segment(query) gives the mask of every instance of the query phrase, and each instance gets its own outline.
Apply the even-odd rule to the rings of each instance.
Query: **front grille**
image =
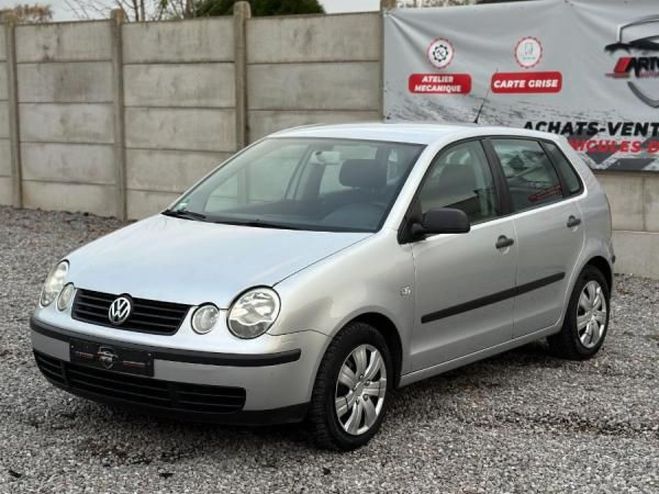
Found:
[[[72,310],[72,317],[80,321],[131,331],[170,335],[176,333],[186,316],[190,306],[181,304],[133,298],[133,309],[131,314],[125,322],[119,325],[112,325],[108,318],[109,307],[118,295],[110,294],[88,290],[79,289],[76,294]]]
[[[245,389],[236,387],[215,386],[173,382],[96,369],[63,361],[36,351],[34,353],[38,367],[45,376],[56,384],[75,393],[77,391],[94,395],[102,399],[120,400],[146,406],[174,410],[204,413],[230,413],[242,410],[246,397]]]

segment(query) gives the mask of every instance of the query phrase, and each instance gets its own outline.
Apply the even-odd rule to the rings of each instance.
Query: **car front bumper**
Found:
[[[127,332],[89,326],[90,332],[67,328],[47,322],[35,316],[30,321],[32,343],[37,363],[44,376],[53,384],[69,392],[96,401],[114,403],[159,414],[194,420],[259,425],[300,421],[304,418],[313,387],[316,371],[327,344],[327,337],[314,331],[306,331],[280,336],[268,336],[267,353],[232,353],[137,343],[124,336]],[[91,368],[71,361],[70,354],[71,344],[73,340],[98,343],[111,347],[146,351],[153,355],[153,377],[130,375],[110,370]]]

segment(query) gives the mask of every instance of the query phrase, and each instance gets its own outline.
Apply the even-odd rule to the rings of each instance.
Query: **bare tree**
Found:
[[[119,9],[123,11],[126,20],[130,22],[140,22],[158,20],[165,18],[184,18],[191,17],[192,9],[192,0],[64,0],[67,6],[77,18],[84,19],[107,18],[112,9]]]
[[[125,19],[130,22],[140,22],[167,19],[171,20],[224,15],[231,15],[236,0],[64,0],[68,8],[73,12],[75,16],[81,19],[108,18],[112,9],[119,9],[123,11]],[[322,6],[315,0],[249,0],[252,7],[253,15],[283,15],[301,13],[324,13]]]
[[[178,19],[185,19],[194,17],[194,0],[165,0],[161,2],[161,18]]]
[[[10,14],[14,16],[19,23],[42,23],[51,21],[53,14],[50,5],[38,4],[18,4],[11,8],[0,10],[0,19],[5,15]]]

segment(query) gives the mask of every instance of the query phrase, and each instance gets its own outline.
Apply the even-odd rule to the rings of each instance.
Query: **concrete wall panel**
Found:
[[[171,203],[178,198],[179,194],[177,193],[163,192],[141,191],[128,190],[127,195],[128,217],[131,219],[140,219],[157,213],[163,210]]]
[[[124,71],[125,105],[130,106],[166,106],[231,107],[235,106],[234,64],[227,63],[211,64],[199,64],[129,65],[125,66]]]
[[[0,138],[9,138],[9,124],[8,105],[6,101],[0,101]]]
[[[223,161],[231,155],[227,153],[209,153],[174,151],[142,150],[127,150],[127,184],[129,189],[150,190],[173,192],[183,192]]]
[[[124,63],[167,62],[231,61],[233,57],[233,22],[231,17],[198,19],[184,22],[167,22],[133,23],[123,25],[123,49]]]
[[[11,168],[11,164],[10,141],[7,139],[0,139],[0,176],[10,176],[12,172]]]
[[[28,208],[38,208],[48,210],[84,211],[103,216],[112,216],[116,214],[116,189],[112,186],[77,184],[69,184],[46,182],[23,181],[24,206]]]
[[[0,205],[12,205],[13,200],[12,191],[12,181],[11,177],[0,177]]]
[[[229,152],[235,150],[235,115],[233,110],[177,109],[126,108],[125,114],[126,124],[126,142],[128,148],[144,148],[209,151],[222,151]]]
[[[597,178],[605,189],[611,205],[613,229],[622,230],[643,230],[644,219],[643,188],[642,176],[638,174],[606,173],[598,173]]]
[[[112,101],[112,65],[107,62],[86,62],[82,63],[56,63],[22,64],[18,65],[19,95],[19,102],[88,102],[95,103]]]
[[[659,233],[627,231],[613,231],[613,243],[617,258],[614,268],[617,273],[634,274],[659,279]]]
[[[84,105],[76,104],[21,104],[19,107],[21,127],[21,140],[32,142],[106,143],[113,143],[113,117],[111,104],[88,104]]]
[[[43,144],[34,143],[22,145],[21,150],[23,178],[29,180],[99,184],[115,184],[115,172],[113,150],[112,145],[62,144]]]
[[[652,232],[659,232],[659,174],[655,173],[653,174],[646,174],[644,177],[644,196],[645,208],[644,212],[645,216],[645,230]]]
[[[248,63],[305,62],[326,61],[379,60],[380,47],[380,19],[377,13],[323,16],[255,18],[248,23]]]
[[[253,142],[262,137],[276,131],[292,127],[303,125],[324,123],[328,124],[350,122],[375,120],[379,119],[379,112],[375,111],[271,111],[262,110],[258,111],[250,111],[248,116],[250,131],[250,141]]]
[[[2,61],[6,59],[6,38],[5,29],[3,25],[0,25],[0,61]]]
[[[8,89],[7,70],[6,63],[2,62],[4,63],[0,63],[0,100],[6,100],[8,97]]]
[[[250,109],[263,109],[280,110],[284,109],[335,110],[375,110],[379,108],[379,90],[380,64],[375,62],[357,63],[320,64],[316,63],[302,64],[254,65],[248,67],[248,100]]]
[[[16,53],[18,62],[68,61],[73,60],[109,60],[111,56],[111,42],[110,23],[104,21],[94,22],[66,23],[58,24],[41,24],[21,25],[16,27]]]

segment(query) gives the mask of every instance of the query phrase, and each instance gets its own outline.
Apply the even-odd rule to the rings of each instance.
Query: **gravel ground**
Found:
[[[46,272],[55,261],[73,248],[122,225],[116,220],[73,214],[29,211],[0,208],[0,300],[4,308],[0,326],[0,492],[315,492],[378,491],[401,492],[659,492],[659,282],[636,277],[617,277],[609,337],[598,357],[581,364],[549,358],[540,342],[403,389],[396,394],[380,434],[364,449],[346,455],[317,451],[307,443],[303,428],[294,426],[254,429],[187,424],[130,414],[76,398],[51,387],[40,375],[32,360],[27,322]]]

